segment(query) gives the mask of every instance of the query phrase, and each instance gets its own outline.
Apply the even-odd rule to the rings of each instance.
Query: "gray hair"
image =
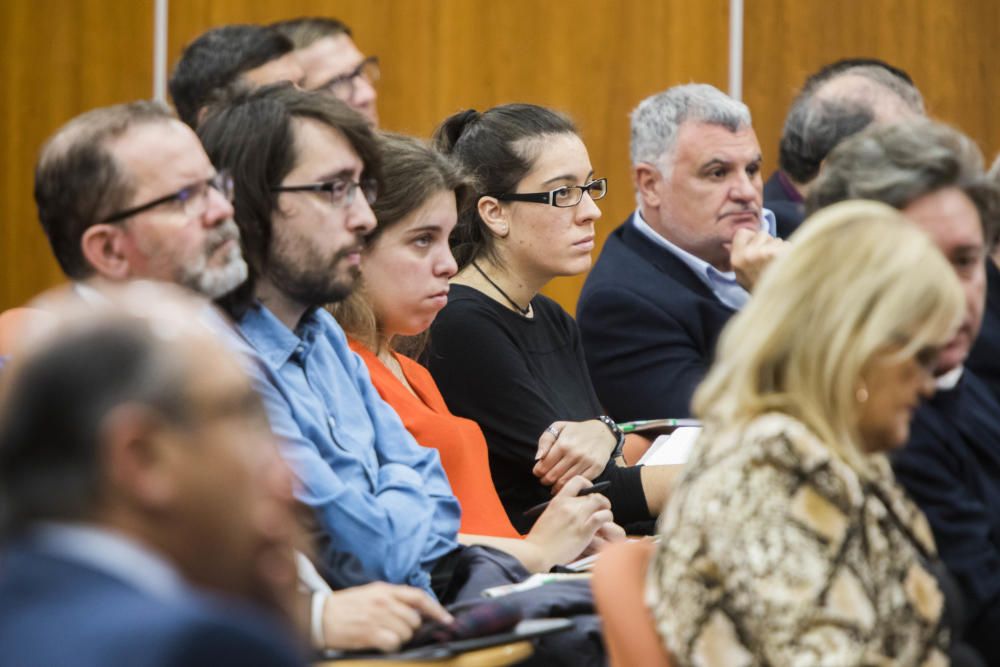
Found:
[[[779,167],[798,183],[808,183],[815,178],[823,161],[834,147],[848,137],[859,132],[876,119],[876,104],[883,96],[890,95],[898,99],[908,110],[917,115],[924,115],[923,99],[916,87],[883,67],[871,65],[863,65],[846,69],[831,77],[808,81],[792,104],[784,125],[779,145]],[[860,77],[873,84],[836,98],[824,93],[832,82],[849,75]]]
[[[998,154],[988,172],[988,175],[991,180],[999,185],[1000,185],[1000,154]]]
[[[808,213],[837,202],[850,199],[866,199],[880,201],[901,210],[923,196],[944,188],[955,187],[964,192],[975,203],[980,215],[985,239],[990,248],[995,243],[1000,222],[1000,188],[988,180],[984,172],[982,155],[975,143],[962,133],[946,125],[921,118],[890,125],[873,126],[843,142],[830,153],[818,178],[810,189],[806,207]]]
[[[721,126],[735,132],[751,126],[751,115],[748,107],[712,86],[705,84],[688,84],[676,86],[644,99],[631,113],[631,134],[630,155],[633,166],[643,162],[657,165],[666,177],[672,167],[672,156],[680,126],[686,122],[698,122]]]

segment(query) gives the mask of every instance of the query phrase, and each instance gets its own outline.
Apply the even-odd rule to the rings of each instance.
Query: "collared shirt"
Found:
[[[372,576],[394,583],[410,584],[430,591],[430,572],[438,559],[457,548],[460,507],[450,487],[436,450],[419,446],[393,410],[379,396],[360,357],[349,349],[345,334],[330,314],[320,308],[307,313],[293,333],[263,305],[250,309],[238,323],[241,332],[262,358],[267,374],[253,373],[284,455],[298,479],[297,497],[314,510],[322,531],[331,538],[333,548],[354,553]]]
[[[169,562],[135,540],[121,533],[101,527],[76,523],[41,522],[32,529],[31,538],[40,550],[48,552],[58,557],[74,561],[123,581],[138,590],[162,600],[175,599],[186,593],[187,585],[179,574]]]
[[[935,389],[938,391],[949,391],[955,389],[961,379],[964,372],[964,365],[960,365],[935,378]]]
[[[652,241],[670,252],[686,264],[723,304],[735,310],[741,309],[749,299],[749,294],[736,280],[735,272],[722,272],[703,260],[682,249],[669,241],[657,232],[643,219],[641,211],[636,210],[632,217],[632,223],[637,230]],[[770,210],[761,208],[761,229],[772,236],[776,236],[776,218]]]

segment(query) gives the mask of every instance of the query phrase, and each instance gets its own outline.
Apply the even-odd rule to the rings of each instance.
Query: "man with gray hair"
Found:
[[[577,314],[590,373],[602,405],[618,420],[689,416],[691,396],[711,362],[717,338],[727,320],[749,299],[749,291],[763,266],[783,247],[775,237],[774,215],[762,207],[761,153],[747,106],[706,84],[690,84],[675,87],[642,101],[631,115],[631,162],[638,207],[634,214],[610,235],[582,291]]]
[[[775,213],[779,238],[787,238],[801,223],[804,217],[804,199],[826,156],[837,144],[873,123],[893,122],[925,113],[922,96],[907,73],[880,60],[868,58],[852,58],[837,61],[827,65],[808,77],[788,112],[779,144],[779,167],[764,185],[764,201],[766,206]]]
[[[996,241],[998,226],[998,188],[984,177],[981,154],[971,139],[944,125],[921,119],[894,125],[875,126],[851,138],[832,151],[809,195],[809,211],[846,199],[872,199],[892,205],[926,231],[952,265],[966,293],[966,313],[952,341],[941,348],[922,350],[917,357],[936,371],[936,395],[919,407],[897,404],[891,392],[869,392],[860,386],[857,399],[880,415],[879,428],[910,429],[909,443],[891,457],[895,474],[930,522],[941,556],[964,594],[967,625],[953,629],[953,639],[965,638],[991,665],[1000,664],[1000,643],[994,638],[1000,623],[1000,465],[1000,403],[979,376],[964,365],[983,320],[987,253]],[[893,382],[909,382],[903,371]]]

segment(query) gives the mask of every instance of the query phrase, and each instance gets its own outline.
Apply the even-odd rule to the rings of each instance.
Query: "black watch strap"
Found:
[[[625,434],[615,421],[607,415],[601,415],[595,418],[605,424],[616,439],[616,443],[615,448],[611,456],[611,459],[615,459],[622,455],[623,448],[625,441]]]

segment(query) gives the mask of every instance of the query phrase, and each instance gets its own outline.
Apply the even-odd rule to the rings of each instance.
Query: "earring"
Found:
[[[862,404],[866,402],[869,397],[869,393],[864,383],[862,382],[856,391],[855,395],[857,402]]]
[[[509,230],[507,225],[501,225],[498,229],[498,236],[501,238],[505,238],[508,234]]]

